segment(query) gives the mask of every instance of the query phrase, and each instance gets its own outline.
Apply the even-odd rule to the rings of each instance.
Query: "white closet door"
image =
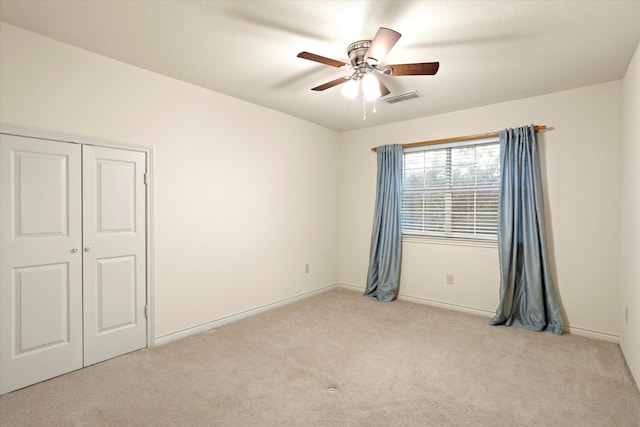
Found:
[[[74,144],[54,142],[1,134],[0,141],[0,393],[4,393],[83,367],[82,323],[81,146]]]
[[[145,153],[90,146],[83,146],[83,214],[84,260],[83,279],[84,317],[84,364],[87,366],[146,346],[146,334],[147,324],[145,315],[146,295],[145,182],[146,160]]]

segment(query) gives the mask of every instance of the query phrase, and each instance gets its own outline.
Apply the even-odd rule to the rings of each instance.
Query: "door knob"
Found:
[[[79,249],[78,247],[74,247],[71,251],[72,253],[76,253],[80,250]]]
[[[84,248],[85,252],[89,252],[94,248],[90,245],[88,245]]]

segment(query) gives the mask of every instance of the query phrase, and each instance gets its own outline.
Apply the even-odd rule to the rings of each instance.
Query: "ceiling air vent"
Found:
[[[412,91],[408,92],[405,93],[390,97],[384,99],[384,101],[390,104],[406,101],[411,99],[418,98],[422,96],[417,90]]]

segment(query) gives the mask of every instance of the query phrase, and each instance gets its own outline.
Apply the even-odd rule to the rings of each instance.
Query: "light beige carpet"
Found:
[[[400,301],[385,304],[351,291],[335,290],[157,348],[138,351],[0,397],[0,424],[4,426],[166,426],[605,426],[640,426],[640,396],[617,345],[569,335],[557,336],[510,327],[490,327],[486,318]]]

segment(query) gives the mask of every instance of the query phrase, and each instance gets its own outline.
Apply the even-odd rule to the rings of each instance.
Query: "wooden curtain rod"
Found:
[[[452,142],[462,141],[476,139],[485,138],[498,136],[500,132],[496,131],[497,132],[492,132],[480,134],[452,137],[440,139],[425,141],[402,144],[403,148],[437,144]],[[547,125],[535,125],[534,127],[536,132],[547,128]],[[377,147],[374,147],[370,150],[373,152],[377,152]]]

